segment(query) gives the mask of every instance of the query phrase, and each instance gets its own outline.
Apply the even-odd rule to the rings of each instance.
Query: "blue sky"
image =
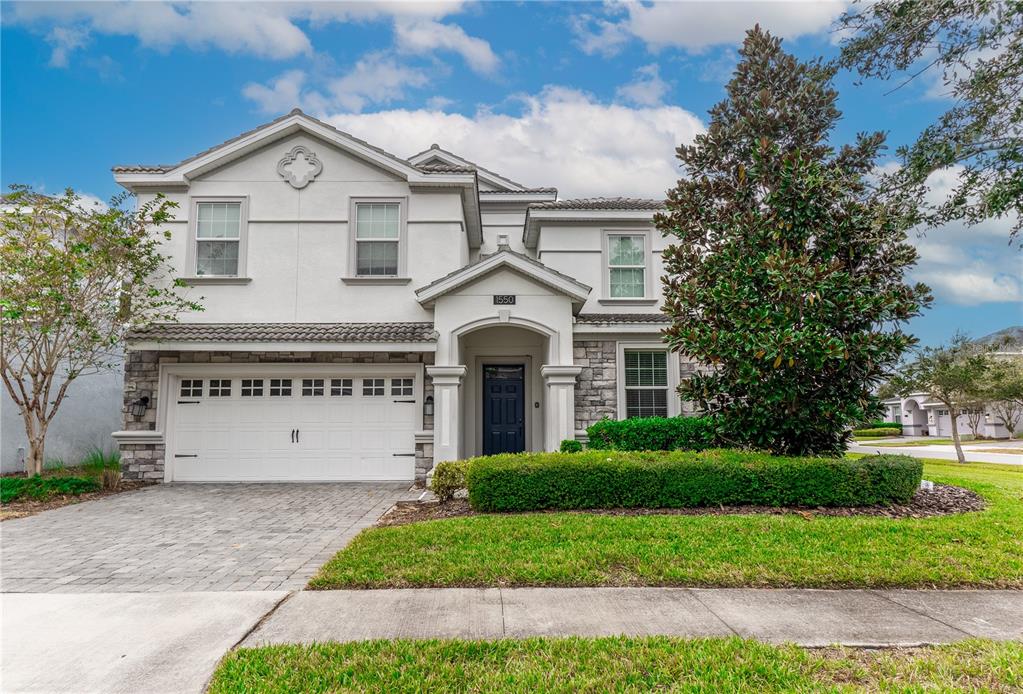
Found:
[[[103,200],[118,192],[108,169],[116,163],[173,163],[298,106],[403,157],[437,143],[525,184],[558,186],[563,197],[598,195],[660,196],[678,175],[672,149],[704,128],[708,109],[721,98],[745,30],[756,21],[784,39],[786,48],[802,58],[836,55],[832,23],[845,2],[539,3],[392,2],[388,3],[2,3],[2,132],[2,185],[19,182],[52,192],[67,186]],[[1021,251],[1007,244],[1008,221],[994,221],[967,231],[954,225],[915,240],[923,257],[912,277],[933,286],[936,305],[910,327],[927,344],[947,339],[957,328],[978,336],[1023,321]],[[894,83],[857,83],[847,72],[836,80],[844,117],[833,137],[840,144],[862,131],[886,130],[891,148],[907,142],[947,106],[938,83],[926,76],[891,94]],[[955,180],[955,171],[934,176],[936,191]]]

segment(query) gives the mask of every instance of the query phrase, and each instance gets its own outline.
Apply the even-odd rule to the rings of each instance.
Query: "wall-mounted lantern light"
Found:
[[[131,402],[130,411],[133,416],[137,418],[140,418],[144,416],[148,408],[151,399],[147,396],[142,396]]]
[[[434,412],[434,399],[432,395],[425,397],[424,404],[424,416],[433,416]]]

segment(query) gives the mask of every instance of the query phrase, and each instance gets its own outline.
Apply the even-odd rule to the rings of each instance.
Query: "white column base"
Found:
[[[576,379],[582,370],[582,366],[566,365],[545,365],[540,368],[546,387],[545,412],[545,450],[554,452],[560,448],[561,441],[568,439],[575,440],[574,394]]]

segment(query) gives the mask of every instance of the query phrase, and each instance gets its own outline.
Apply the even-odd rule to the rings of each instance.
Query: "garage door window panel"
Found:
[[[353,384],[352,379],[331,379],[331,396],[351,396],[353,391],[352,383]]]
[[[408,378],[403,378],[399,379],[391,379],[391,396],[399,396],[408,397],[414,395],[414,379]]]
[[[231,397],[232,381],[229,379],[210,379],[209,392],[209,397]]]
[[[183,397],[202,397],[203,393],[203,379],[181,379],[180,396]]]
[[[263,396],[264,388],[264,383],[263,379],[241,379],[241,397],[259,397]]]
[[[272,378],[270,381],[269,393],[271,397],[286,397],[292,395],[292,379],[276,379]]]
[[[324,379],[303,379],[302,384],[302,396],[306,397],[315,396],[324,396]]]
[[[385,379],[381,378],[377,378],[375,379],[363,379],[363,383],[362,392],[363,396],[373,397],[385,395]]]

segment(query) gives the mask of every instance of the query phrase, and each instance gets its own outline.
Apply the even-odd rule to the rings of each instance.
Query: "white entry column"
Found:
[[[544,379],[546,390],[545,408],[546,406],[545,448],[549,451],[557,451],[562,440],[575,438],[574,395],[576,380],[582,370],[582,366],[564,365],[546,365],[541,367],[541,373]]]
[[[462,434],[461,385],[467,370],[465,365],[456,365],[452,366],[427,366],[426,371],[432,380],[434,388],[435,409],[434,422],[434,465],[440,462],[460,459]]]

